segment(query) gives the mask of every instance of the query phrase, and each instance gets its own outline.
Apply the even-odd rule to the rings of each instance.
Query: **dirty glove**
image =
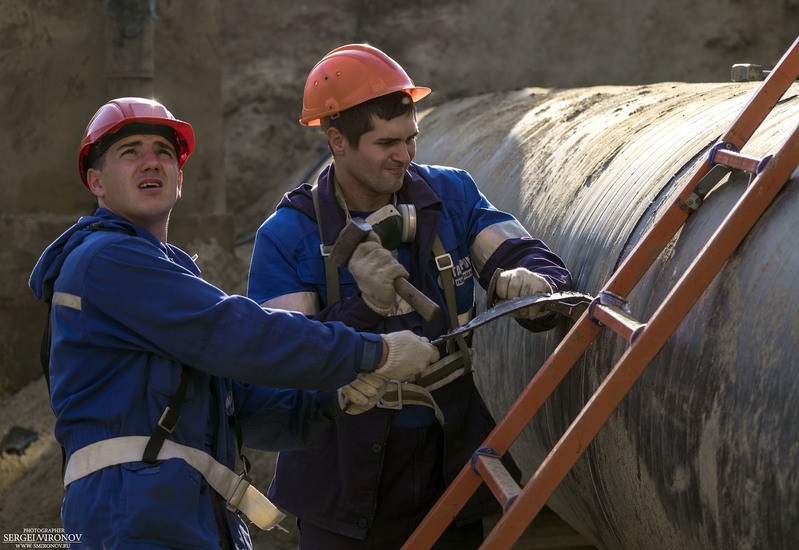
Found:
[[[369,410],[375,406],[386,392],[386,379],[373,373],[360,373],[357,378],[347,385],[339,389],[338,394],[339,405],[342,410],[348,414],[355,415],[360,414]]]
[[[538,293],[550,294],[554,291],[548,281],[541,276],[523,267],[519,267],[514,269],[505,271],[499,274],[496,283],[495,294],[498,299],[506,300]],[[511,317],[532,320],[545,316],[550,313],[544,310],[541,305],[534,305],[510,313]]]
[[[384,316],[389,314],[396,301],[396,295],[393,283],[399,277],[407,277],[408,273],[402,265],[382,245],[378,236],[373,231],[366,240],[355,249],[349,262],[348,267],[361,291],[362,297],[368,306],[374,311]]]
[[[437,348],[429,343],[428,338],[420,337],[408,330],[381,335],[388,348],[388,353],[385,363],[374,371],[374,374],[384,378],[403,381],[412,379],[416,374],[420,373],[439,359],[439,352]]]

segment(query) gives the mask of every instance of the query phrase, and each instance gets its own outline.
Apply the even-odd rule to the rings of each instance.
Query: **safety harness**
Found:
[[[75,451],[67,462],[65,450],[62,446],[62,469],[65,488],[71,483],[101,469],[119,464],[139,461],[150,464],[173,458],[181,459],[198,471],[215,491],[225,499],[228,511],[242,513],[261,529],[268,530],[276,526],[285,516],[262,493],[252,486],[248,475],[249,463],[241,452],[241,431],[234,419],[239,454],[244,464],[244,469],[239,475],[217,461],[209,454],[201,450],[176,443],[167,438],[176,428],[181,415],[180,410],[188,388],[189,370],[184,364],[181,373],[179,387],[162,414],[151,436],[123,436],[99,441]],[[61,306],[81,311],[81,297],[70,293],[54,292],[49,306],[40,353],[40,358],[49,392],[50,388],[49,366],[52,328],[50,320],[53,306]],[[93,231],[102,230],[111,231],[118,230],[96,223],[88,227]]]
[[[415,377],[413,382],[390,380],[386,392],[378,403],[376,407],[397,410],[402,409],[404,405],[420,405],[432,408],[439,423],[443,425],[445,420],[441,411],[430,392],[442,387],[472,371],[472,352],[462,335],[447,342],[447,354]],[[432,250],[442,285],[448,317],[448,326],[451,331],[461,326],[457,311],[455,292],[453,262],[451,255],[446,252],[438,235],[434,239]],[[334,243],[325,243],[318,197],[318,184],[312,186],[312,196],[320,239],[320,252],[324,261],[328,306],[340,300],[340,291],[338,269],[329,255]],[[335,191],[339,204],[344,202],[337,185]],[[346,205],[342,204],[344,211],[348,214]]]

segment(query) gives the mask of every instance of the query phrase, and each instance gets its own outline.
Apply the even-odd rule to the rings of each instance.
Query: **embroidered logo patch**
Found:
[[[467,256],[459,259],[457,263],[453,267],[453,275],[456,286],[460,286],[473,276],[470,257]]]

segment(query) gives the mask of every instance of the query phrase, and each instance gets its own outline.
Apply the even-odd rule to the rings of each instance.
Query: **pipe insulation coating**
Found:
[[[793,548],[799,536],[799,177],[796,172],[720,272],[547,503],[558,514],[602,549]],[[530,88],[451,101],[419,113],[420,134],[416,162],[456,166],[468,170],[492,204],[515,215],[533,236],[541,238],[563,258],[573,275],[575,289],[595,296],[754,93],[758,83],[714,84],[661,83],[652,85],[555,90]],[[497,419],[508,409],[567,332],[572,321],[565,319],[548,333],[530,334],[508,318],[495,321],[475,332],[477,385]],[[627,348],[626,341],[604,330],[566,377],[510,450],[529,478]],[[733,173],[712,190],[628,297],[633,316],[645,323],[732,208],[750,180],[746,174]],[[757,158],[775,152],[799,121],[799,86],[792,86],[742,151]]]

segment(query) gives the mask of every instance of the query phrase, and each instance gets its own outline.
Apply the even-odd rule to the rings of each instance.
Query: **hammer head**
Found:
[[[351,218],[340,233],[330,252],[330,256],[335,265],[339,267],[345,267],[348,263],[357,246],[366,239],[372,230],[372,226],[367,222],[360,218]]]

